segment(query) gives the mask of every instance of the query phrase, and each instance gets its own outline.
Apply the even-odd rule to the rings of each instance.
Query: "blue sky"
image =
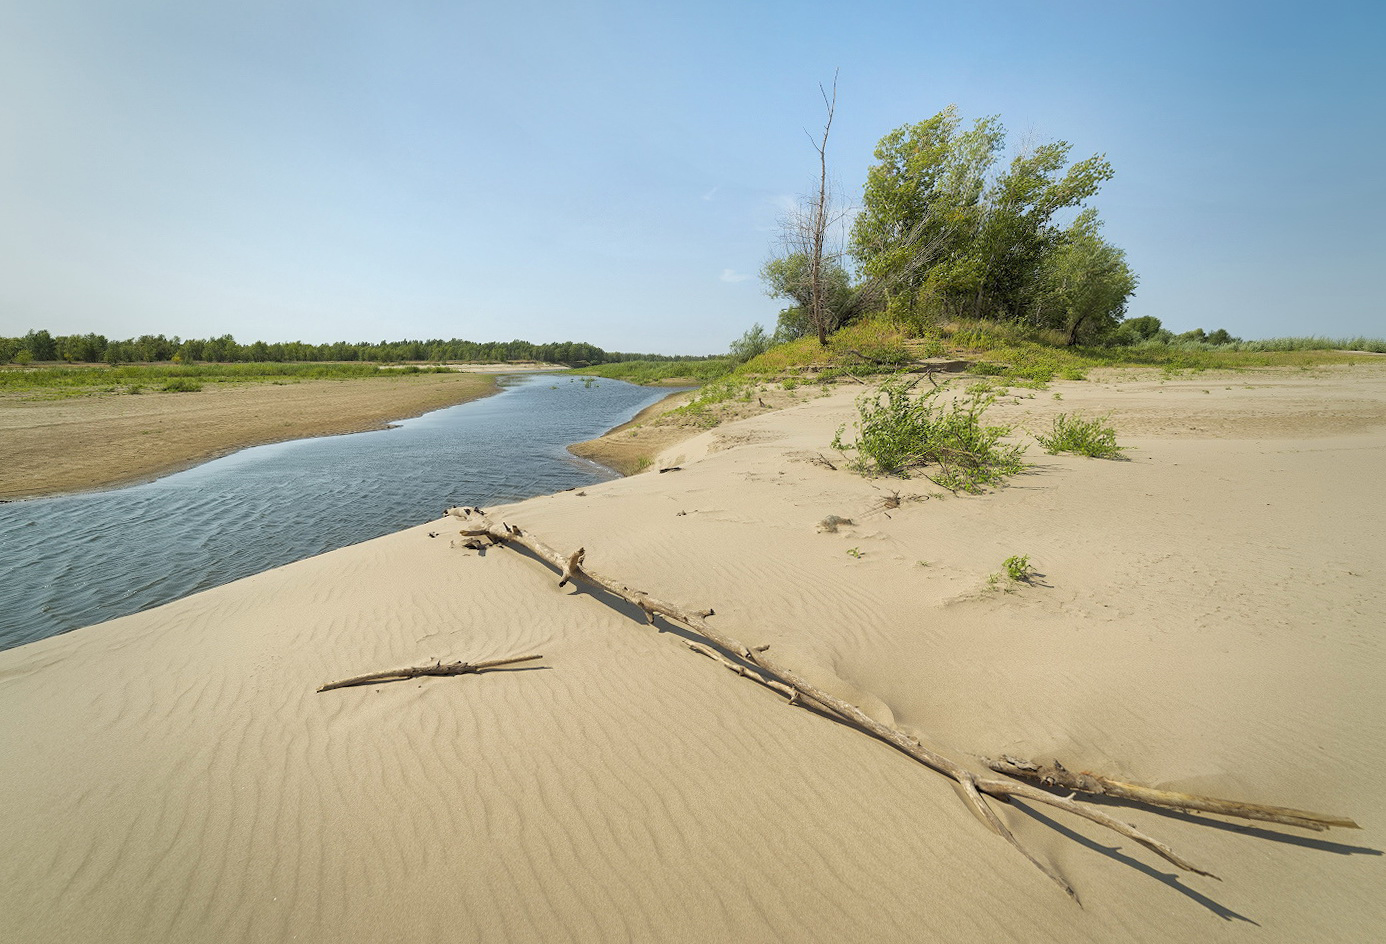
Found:
[[[1076,158],[1105,152],[1118,174],[1093,201],[1141,280],[1129,314],[1159,316],[1172,330],[1225,327],[1238,336],[1386,334],[1380,275],[1385,263],[1386,7],[1363,3],[903,3],[371,2],[292,0],[0,0],[0,336],[43,326],[54,332],[315,341],[424,337],[590,341],[611,350],[716,353],[757,320],[771,326],[782,303],[765,297],[756,273],[777,247],[776,227],[786,205],[815,184],[816,155],[804,133],[823,121],[818,86],[840,69],[838,112],[829,146],[830,169],[847,204],[857,200],[878,138],[956,102],[965,118],[1000,114],[1013,141],[1067,139]]]

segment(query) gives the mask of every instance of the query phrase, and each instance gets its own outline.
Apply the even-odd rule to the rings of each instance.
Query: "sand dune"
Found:
[[[1135,845],[1017,802],[1000,815],[1083,896],[1081,910],[970,815],[949,782],[868,738],[817,717],[685,650],[676,633],[641,625],[515,551],[451,548],[451,518],[302,562],[133,616],[0,654],[0,941],[176,941],[1377,941],[1386,925],[1381,825],[1386,737],[1382,613],[1386,606],[1386,522],[1378,488],[1386,457],[1386,370],[1352,371],[1062,383],[1000,404],[997,411],[1036,430],[1061,410],[1112,410],[1131,461],[1108,462],[1030,452],[1035,470],[987,497],[944,497],[927,480],[873,481],[811,461],[851,417],[854,389],[720,428],[668,449],[658,463],[683,467],[491,510],[559,547],[587,547],[589,565],[676,602],[716,608],[718,626],[963,762],[994,752],[1048,758],[1156,785],[1354,815],[1364,829],[1320,834],[1109,806],[1225,879],[1185,878]],[[314,693],[328,679],[432,660],[478,659],[541,652],[537,667]],[[1008,594],[987,582],[1010,555],[1028,554],[1042,576]],[[830,534],[816,526],[829,513],[854,521]]]

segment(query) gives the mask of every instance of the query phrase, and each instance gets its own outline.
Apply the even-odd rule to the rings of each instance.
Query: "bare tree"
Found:
[[[805,132],[820,159],[820,174],[816,196],[804,196],[780,223],[785,254],[769,261],[761,272],[771,296],[793,299],[803,313],[808,329],[816,334],[821,345],[826,346],[828,335],[844,322],[864,312],[881,307],[892,289],[907,282],[915,272],[934,263],[952,235],[953,225],[939,223],[937,208],[931,206],[923,217],[914,223],[901,242],[910,249],[900,264],[887,275],[869,276],[855,286],[843,266],[843,241],[830,238],[831,231],[848,216],[848,209],[836,207],[827,169],[826,150],[835,114],[838,75],[837,71],[830,90],[819,85],[827,114],[820,134]]]
[[[846,277],[840,266],[841,248],[829,246],[829,231],[843,216],[835,210],[827,171],[826,150],[835,112],[837,88],[837,73],[830,91],[820,85],[827,116],[820,134],[805,132],[820,158],[820,175],[816,195],[803,197],[780,224],[785,254],[768,262],[762,274],[771,296],[792,298],[804,313],[808,326],[826,347],[828,334],[839,324],[849,292]]]
[[[820,158],[820,178],[818,196],[811,209],[809,241],[810,323],[816,329],[821,346],[826,346],[830,315],[824,296],[824,246],[829,223],[830,203],[826,162],[826,147],[835,111],[837,88],[837,74],[835,70],[831,98],[820,83],[820,90],[826,106],[826,118],[821,137],[815,139],[811,138]]]

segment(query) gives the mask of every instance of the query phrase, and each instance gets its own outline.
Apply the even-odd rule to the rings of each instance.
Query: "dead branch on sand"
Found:
[[[317,689],[318,693],[334,689],[371,684],[378,682],[392,682],[421,677],[475,674],[502,666],[541,659],[543,655],[535,654],[469,663],[460,661],[444,664],[440,662],[430,665],[403,668],[367,674],[325,684]]]
[[[1339,816],[1157,789],[1119,781],[1089,772],[1072,772],[1056,760],[1048,767],[1002,754],[1000,759],[981,758],[983,763],[996,772],[1054,787],[1176,810],[1206,812],[1321,831],[1334,826],[1345,828],[1361,828],[1353,819]]]
[[[990,828],[1000,834],[1077,903],[1077,893],[1055,872],[1024,849],[987,803],[987,796],[1007,802],[1012,797],[1060,809],[1104,827],[1142,845],[1178,868],[1216,879],[1216,875],[1193,864],[1162,843],[1126,823],[1068,797],[1059,796],[1026,783],[977,776],[957,762],[924,746],[915,738],[871,718],[855,706],[820,689],[765,654],[767,646],[752,648],[718,631],[705,621],[712,611],[695,612],[664,601],[584,567],[585,548],[564,555],[517,527],[506,523],[492,524],[482,516],[474,519],[470,508],[453,508],[448,513],[469,522],[460,532],[464,537],[485,537],[495,544],[513,544],[524,548],[561,572],[560,587],[579,578],[640,608],[652,624],[656,615],[689,629],[738,659],[740,663],[696,646],[701,654],[711,656],[746,677],[789,697],[791,704],[807,702],[886,743],[959,784],[965,804]]]

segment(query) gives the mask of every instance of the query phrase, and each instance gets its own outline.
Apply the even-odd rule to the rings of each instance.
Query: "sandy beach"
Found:
[[[720,426],[663,449],[652,472],[487,511],[561,549],[585,548],[587,566],[690,609],[713,608],[716,627],[981,774],[980,755],[1034,757],[1154,786],[1349,815],[1363,828],[1323,833],[1104,803],[1102,809],[1150,833],[1222,880],[1179,872],[1138,845],[1064,814],[1019,802],[995,807],[1019,840],[1077,890],[1081,908],[972,815],[951,782],[859,732],[814,714],[686,649],[681,634],[571,584],[519,550],[455,547],[459,521],[449,517],[0,655],[0,942],[450,941],[909,942],[928,941],[1371,942],[1385,933],[1386,595],[1386,366],[1183,375],[1112,371],[1038,390],[1012,388],[991,415],[1036,432],[1058,413],[1111,414],[1127,461],[1046,455],[1022,432],[1032,469],[993,494],[953,497],[925,479],[871,480],[852,473],[829,445],[864,386],[800,387],[787,408]],[[325,681],[401,666],[534,653],[543,660],[491,673],[315,692]],[[1027,585],[992,579],[1011,556],[1028,555],[1038,575]]]
[[[493,379],[475,371],[450,374],[423,374],[381,378],[242,384],[209,384],[196,393],[95,394],[61,399],[38,399],[10,394],[0,398],[0,501],[110,487],[152,479],[251,446],[315,436],[334,435],[384,428],[387,424],[494,392]]]

